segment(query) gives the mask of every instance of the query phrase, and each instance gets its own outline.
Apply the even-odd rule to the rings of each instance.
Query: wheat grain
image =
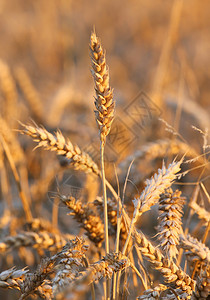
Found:
[[[118,272],[129,266],[130,266],[130,262],[128,258],[120,253],[121,252],[117,253],[112,252],[103,257],[103,259],[97,262],[96,262],[89,267],[92,267],[93,269],[93,280],[98,280],[106,277],[111,278],[113,272]]]

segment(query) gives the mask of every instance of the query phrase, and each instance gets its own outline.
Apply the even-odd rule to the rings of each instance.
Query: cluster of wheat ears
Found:
[[[30,136],[37,144],[37,146],[52,151],[65,158],[67,168],[70,167],[81,172],[90,173],[101,180],[103,194],[91,203],[81,199],[77,199],[58,191],[55,197],[68,208],[71,214],[85,232],[87,238],[66,233],[62,233],[57,229],[53,229],[49,222],[40,218],[34,218],[28,196],[27,189],[21,184],[20,175],[17,169],[18,162],[25,156],[12,135],[5,120],[1,118],[0,151],[0,157],[5,156],[14,176],[24,212],[27,225],[23,231],[0,238],[0,254],[7,263],[12,259],[10,254],[13,249],[23,249],[31,247],[36,250],[36,255],[41,261],[34,271],[29,267],[4,269],[0,274],[0,288],[18,290],[16,294],[19,299],[24,299],[28,297],[40,297],[44,299],[78,299],[86,295],[91,299],[145,299],[207,299],[210,292],[210,251],[206,244],[210,223],[210,213],[196,202],[198,189],[202,189],[209,201],[209,196],[203,183],[198,181],[194,193],[188,202],[179,189],[172,189],[172,184],[184,175],[180,168],[185,161],[185,157],[174,160],[167,166],[162,161],[162,167],[157,170],[152,177],[146,180],[145,186],[139,196],[129,200],[133,210],[132,214],[128,213],[125,199],[126,179],[122,197],[105,177],[104,155],[106,139],[109,134],[115,113],[115,103],[112,89],[109,84],[109,73],[103,48],[99,39],[93,31],[90,40],[90,47],[91,69],[95,86],[95,118],[99,129],[100,145],[100,166],[85,152],[64,137],[60,130],[52,134],[42,126],[21,124],[22,128],[19,133]],[[128,169],[127,176],[128,180],[132,160],[148,156],[150,160],[167,152],[165,148],[170,149],[170,154],[187,153],[193,159],[196,154],[186,148],[186,144],[159,140],[156,144],[151,143],[140,151],[125,160],[121,166]],[[158,206],[158,225],[154,244],[137,228],[138,220],[154,205]],[[189,223],[195,213],[205,229],[201,241],[188,233]],[[182,224],[183,208],[186,204],[188,216],[186,229]],[[23,70],[17,69],[17,75],[21,82],[27,81],[27,77]],[[35,101],[37,105],[33,107],[34,114],[39,115],[39,101]],[[36,97],[32,90],[29,98],[32,106]],[[1,230],[7,221],[5,215],[1,219]],[[30,83],[26,83],[23,88],[27,94],[27,86],[30,90]],[[6,188],[6,181],[1,187],[4,192]],[[151,273],[152,268],[156,270],[155,277]],[[206,158],[200,157],[204,165]],[[16,152],[22,158],[14,157]],[[26,256],[32,254],[24,252]]]

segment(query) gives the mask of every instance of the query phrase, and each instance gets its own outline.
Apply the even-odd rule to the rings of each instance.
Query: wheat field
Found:
[[[208,0],[141,1],[94,1],[50,0],[24,1],[0,0],[1,23],[0,74],[0,299],[132,300],[183,299],[203,300],[210,298],[210,199],[209,194],[210,172],[209,156],[210,101],[208,57],[210,23],[208,13],[210,6]]]

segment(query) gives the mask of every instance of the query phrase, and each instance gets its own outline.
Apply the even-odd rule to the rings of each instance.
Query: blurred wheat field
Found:
[[[0,0],[0,34],[1,38],[0,57],[0,299],[102,299],[106,300],[135,299],[208,299],[210,292],[210,255],[209,230],[210,224],[209,169],[210,90],[209,86],[210,70],[208,61],[210,41],[209,2],[196,0],[152,1],[80,1],[62,0],[12,1]]]

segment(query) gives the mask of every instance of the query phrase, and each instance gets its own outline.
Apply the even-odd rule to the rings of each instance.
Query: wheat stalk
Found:
[[[109,222],[109,233],[112,235],[116,234],[117,224],[117,205],[115,200],[108,198],[107,201],[108,218]],[[124,220],[122,219],[120,223],[120,239],[122,240],[126,240],[127,234],[127,232]],[[97,198],[94,202],[95,206],[96,205],[100,215],[102,218],[103,212],[103,199],[100,198],[102,197],[97,197]]]
[[[2,112],[5,117],[6,121],[7,121],[13,124],[15,119],[16,116],[17,118],[17,109],[16,111],[18,97],[17,92],[16,85],[10,69],[6,62],[0,60],[0,81],[1,89],[4,95],[6,100],[4,104]]]

